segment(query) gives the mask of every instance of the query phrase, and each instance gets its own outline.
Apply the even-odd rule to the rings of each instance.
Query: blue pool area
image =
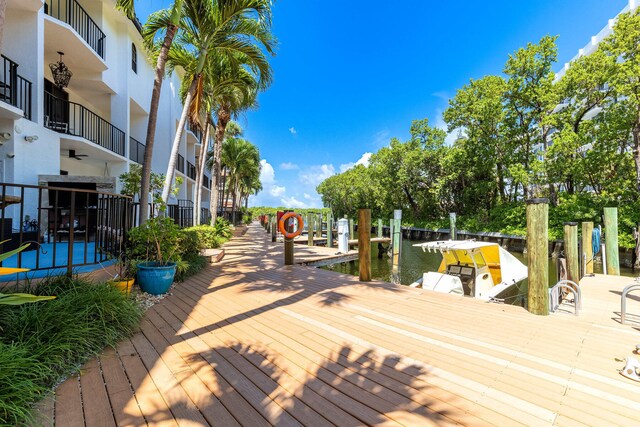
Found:
[[[27,268],[33,271],[2,276],[0,276],[0,282],[13,281],[17,279],[34,278],[39,278],[51,275],[58,275],[67,273],[67,267],[69,246],[68,242],[57,242],[54,249],[54,243],[43,243],[38,250],[24,251],[20,254],[9,258],[2,263],[2,267],[18,267]],[[115,260],[109,260],[105,255],[98,253],[96,257],[96,248],[94,242],[89,242],[85,247],[85,242],[75,242],[72,249],[72,260],[74,272],[83,273],[94,271],[106,266],[113,264]],[[100,257],[108,259],[100,263]]]

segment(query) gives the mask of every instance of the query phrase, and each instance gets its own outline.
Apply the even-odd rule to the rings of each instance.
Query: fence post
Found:
[[[534,314],[543,315],[548,315],[548,282],[549,278],[548,249],[548,206],[549,200],[545,198],[527,199],[526,213],[527,225],[528,280],[528,311]]]
[[[577,222],[564,222],[564,236],[565,254],[567,266],[567,279],[579,284],[580,277],[579,264],[578,240]]]
[[[593,274],[593,259],[592,236],[594,226],[593,222],[582,222],[582,251],[586,256],[586,260],[584,268],[584,274]]]
[[[616,207],[604,207],[604,219],[605,235],[606,265],[608,274],[615,275],[620,275],[619,257],[618,238],[618,211]]]
[[[371,235],[371,209],[359,209],[358,225],[358,242],[359,264],[359,277],[360,281],[371,281],[371,241],[370,243]]]

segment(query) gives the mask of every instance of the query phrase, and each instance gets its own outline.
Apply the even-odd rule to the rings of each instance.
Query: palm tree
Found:
[[[184,16],[180,26],[182,30],[178,36],[180,47],[174,47],[169,59],[174,62],[174,66],[182,66],[186,72],[185,80],[189,83],[182,114],[174,140],[168,166],[162,200],[167,201],[174,176],[181,136],[193,99],[199,100],[204,94],[205,80],[208,74],[204,72],[206,66],[211,65],[212,69],[216,68],[215,64],[221,58],[238,67],[245,67],[253,73],[260,76],[260,82],[266,85],[271,81],[271,69],[262,49],[272,54],[276,43],[270,31],[271,21],[271,2],[267,0],[234,0],[210,2],[201,0],[184,0]]]
[[[240,192],[244,181],[246,187],[250,187],[254,181],[259,179],[260,169],[260,156],[258,148],[248,141],[242,138],[229,138],[222,148],[221,161],[229,169],[227,181],[228,185],[226,197],[227,201],[230,195],[232,198],[232,209],[234,223],[236,218],[236,209],[238,198]]]
[[[149,216],[145,205],[149,197],[148,187],[151,177],[152,157],[154,144],[158,110],[162,84],[164,78],[166,61],[181,20],[184,0],[175,0],[170,11],[159,11],[150,16],[142,34],[148,47],[154,46],[156,38],[164,33],[164,38],[157,51],[156,65],[154,73],[154,82],[150,104],[144,155],[141,180],[141,195],[140,224],[144,223]],[[116,5],[131,19],[135,17],[134,0],[117,0]]]

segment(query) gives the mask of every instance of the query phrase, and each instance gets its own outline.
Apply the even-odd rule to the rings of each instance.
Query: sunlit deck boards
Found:
[[[378,282],[365,285],[353,277],[301,266],[282,267],[281,244],[271,244],[262,229],[253,225],[245,236],[229,243],[224,261],[177,287],[168,298],[148,311],[139,333],[87,365],[82,377],[71,379],[58,388],[56,404],[43,406],[63,425],[237,425],[447,425],[640,425],[640,385],[622,378],[615,370],[622,365],[613,358],[628,356],[640,337],[633,328],[621,326],[610,317],[559,315],[538,318],[517,307],[497,305]],[[296,254],[305,249],[296,245]]]

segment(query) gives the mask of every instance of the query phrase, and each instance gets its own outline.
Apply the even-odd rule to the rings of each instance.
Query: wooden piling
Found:
[[[334,221],[331,213],[328,213],[327,218],[327,247],[331,248],[333,245],[333,223]]]
[[[355,237],[354,230],[354,220],[350,218],[348,221],[349,221],[349,239],[353,239]]]
[[[277,219],[274,215],[270,220],[270,224],[271,240],[272,242],[276,242],[277,238]]]
[[[578,239],[577,222],[566,222],[564,225],[564,235],[565,253],[567,268],[567,279],[579,284],[580,276],[579,268],[580,262],[579,260],[580,256],[578,249]]]
[[[315,221],[316,237],[322,238],[322,233],[323,217],[322,212],[318,213],[315,219]]]
[[[583,268],[585,274],[592,274],[594,270],[593,269],[593,258],[592,235],[594,226],[593,222],[582,222],[582,252],[581,257],[584,257],[586,254],[586,262]]]
[[[401,254],[402,234],[401,222],[402,214],[402,210],[394,210],[394,218],[392,221],[393,226],[392,245],[392,279],[393,283],[400,284],[400,258]]]
[[[360,281],[371,281],[371,245],[370,241],[371,237],[371,209],[359,209],[358,226],[358,242],[359,264],[359,277]]]
[[[308,246],[314,246],[314,242],[313,238],[314,236],[313,223],[313,213],[309,212],[307,212],[307,220],[308,240]]]
[[[549,272],[548,249],[548,206],[549,200],[545,198],[528,199],[526,208],[527,230],[528,281],[528,311],[534,314],[541,315],[548,315],[548,288]]]
[[[618,211],[616,207],[605,207],[604,212],[605,242],[607,272],[611,275],[620,275],[619,257],[618,238]]]
[[[294,240],[290,239],[284,238],[284,265],[294,265]],[[293,232],[293,223],[294,219],[291,217],[285,225],[285,229],[289,232]]]
[[[450,218],[450,238],[451,240],[455,240],[457,239],[456,220],[456,214],[457,213],[453,212],[449,214]]]
[[[379,218],[377,221],[377,237],[381,238],[382,236],[383,238],[383,223],[382,219]]]

